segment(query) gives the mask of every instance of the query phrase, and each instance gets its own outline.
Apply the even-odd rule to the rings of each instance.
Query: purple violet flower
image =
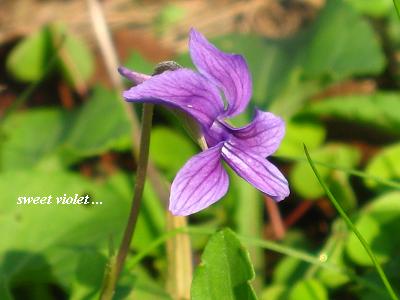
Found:
[[[190,32],[189,50],[192,60],[199,72],[184,68],[159,74],[152,77],[121,68],[120,73],[138,85],[122,93],[126,101],[161,104],[179,109],[190,115],[199,125],[208,147],[208,148],[190,159],[177,174],[172,184],[171,189],[169,209],[175,215],[189,215],[204,209],[222,198],[227,193],[229,182],[228,175],[223,166],[223,160],[241,177],[261,191],[277,201],[284,200],[289,194],[288,182],[278,169],[265,158],[276,152],[285,132],[284,121],[271,113],[257,110],[251,123],[241,128],[233,128],[225,120],[244,111],[251,97],[252,91],[252,81],[246,61],[241,55],[223,53],[213,45],[200,33],[193,29]],[[224,104],[220,91],[224,93],[228,105]]]

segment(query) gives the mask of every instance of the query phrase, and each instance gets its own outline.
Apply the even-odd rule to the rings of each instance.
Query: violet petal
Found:
[[[289,194],[288,182],[279,170],[271,163],[263,157],[245,148],[238,147],[237,145],[233,145],[228,142],[225,142],[221,152],[224,159],[231,168],[241,177],[258,189],[272,198],[278,201],[282,200],[288,196]]]
[[[122,76],[131,81],[136,85],[140,84],[149,79],[152,76],[133,71],[127,68],[121,66],[121,67],[118,68],[118,71]]]
[[[225,195],[228,189],[229,182],[229,178],[223,166],[221,158],[221,148],[224,143],[219,144],[192,157],[177,174],[171,186],[171,191],[169,209],[175,215],[181,215],[183,216],[195,213],[209,206],[217,201]]]
[[[191,29],[190,34],[189,47],[192,60],[195,65],[200,72],[202,74],[224,91],[223,92],[228,102],[228,107],[225,113],[225,117],[237,115],[242,112],[246,107],[251,97],[252,89],[252,82],[250,73],[245,59],[240,55],[224,53],[211,44],[203,35],[194,29]]]
[[[226,125],[232,136],[230,139],[230,144],[240,144],[242,148],[244,147],[263,157],[269,156],[277,150],[285,134],[285,125],[283,119],[269,112],[264,112],[257,109],[256,114],[252,122],[246,126],[241,128],[234,128]]]
[[[202,125],[206,127],[210,127],[218,115],[220,115],[224,108],[223,102],[220,96],[218,89],[214,86],[205,78],[202,75],[191,70],[182,68],[174,71],[166,71],[162,74],[153,76],[141,84],[128,90],[123,93],[124,98],[128,101],[135,102],[142,102],[160,104],[166,105],[183,110],[193,117]]]

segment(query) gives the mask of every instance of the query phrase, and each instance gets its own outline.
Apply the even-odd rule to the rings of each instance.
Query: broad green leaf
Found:
[[[0,208],[0,233],[2,240],[0,247],[0,272],[7,280],[17,284],[27,282],[50,283],[57,283],[64,287],[69,286],[72,282],[76,269],[77,263],[82,253],[86,251],[90,252],[107,248],[110,237],[118,244],[128,217],[132,188],[125,187],[133,184],[123,180],[122,176],[111,178],[103,184],[95,183],[77,174],[63,171],[51,172],[33,170],[27,171],[22,172],[8,172],[0,174],[0,187],[2,204]],[[135,248],[148,247],[148,241],[156,239],[163,226],[162,211],[155,209],[147,192],[145,196],[136,234],[147,241],[147,245],[137,243]],[[90,202],[102,202],[102,204],[72,205],[57,204],[55,197],[65,195],[89,195]],[[18,197],[40,196],[45,197],[52,195],[53,204],[33,205],[17,205]]]
[[[57,109],[32,109],[28,111],[14,114],[9,117],[3,125],[3,132],[5,138],[3,142],[1,154],[1,168],[4,170],[9,170],[31,168],[43,161],[48,159],[58,151],[63,141],[65,133],[65,126],[67,118],[66,114]],[[53,159],[52,165],[57,165],[57,159]]]
[[[378,128],[383,131],[394,135],[399,136],[400,118],[400,94],[396,93],[383,92],[379,92],[372,95],[363,95],[345,96],[332,98],[312,104],[305,109],[305,114],[323,118],[332,118],[368,126],[372,129]]]
[[[152,186],[146,182],[144,190],[143,199],[133,239],[132,244],[133,249],[137,251],[141,251],[147,248],[149,244],[162,234],[165,230],[165,209],[152,188]],[[115,173],[114,175],[110,176],[104,184],[101,194],[106,192],[105,196],[116,199],[123,199],[129,203],[131,202],[133,197],[134,181],[131,177],[121,173]],[[126,219],[122,221],[126,222],[128,217],[128,212],[126,212]]]
[[[210,239],[203,253],[201,262],[195,272],[192,284],[191,295],[191,300],[216,299],[235,299],[239,300],[256,299],[254,292],[249,282],[255,276],[248,253],[243,247],[234,233],[230,229],[225,229],[214,234]]]
[[[43,29],[25,38],[13,48],[6,61],[7,70],[16,78],[23,81],[36,81],[42,76],[43,76],[49,59],[49,55],[51,55],[52,47],[51,34],[48,27],[44,27]]]
[[[52,282],[57,281],[64,286],[69,284],[80,251],[94,247],[105,245],[111,235],[118,240],[126,220],[129,206],[128,199],[115,198],[115,195],[101,185],[95,184],[76,174],[60,171],[51,173],[31,170],[23,172],[8,172],[0,174],[0,185],[2,204],[0,211],[0,233],[2,240],[0,247],[1,274],[14,283],[30,280],[36,282]],[[56,197],[65,195],[89,195],[90,204],[84,205],[69,205],[57,204]],[[17,204],[18,198],[32,196],[51,197],[52,204]],[[103,204],[93,204],[99,202]]]
[[[376,17],[383,17],[388,14],[388,13],[392,8],[393,10],[393,0],[346,0],[346,3],[347,2],[351,5],[358,11],[369,16]]]
[[[400,18],[400,1],[398,0],[393,0],[395,7],[396,10],[399,18]]]
[[[152,131],[150,147],[150,157],[157,166],[167,171],[168,175],[173,178],[179,170],[192,156],[196,154],[196,149],[188,136],[184,136],[175,130],[172,130],[166,127],[157,126]]]
[[[370,74],[378,74],[383,71],[385,64],[385,57],[380,45],[379,41],[370,24],[356,13],[352,8],[341,0],[330,0],[321,12],[318,17],[312,28],[313,35],[312,40],[307,50],[303,66],[304,66],[305,76],[310,77],[314,77],[322,74],[328,76],[334,80],[340,80],[353,75]]]
[[[326,289],[318,280],[314,279],[304,279],[304,280],[297,282],[290,291],[288,299],[291,300],[296,300],[300,299],[305,300],[323,300],[328,299],[328,294]]]
[[[86,83],[90,78],[94,70],[94,66],[93,57],[90,51],[87,47],[84,41],[68,32],[64,25],[58,24],[52,26],[51,30],[55,47],[57,47],[57,42],[61,41],[64,34],[65,38],[64,43],[59,49],[55,49],[52,51],[58,51],[59,65],[60,71],[64,77],[76,90],[85,92],[86,87]]]
[[[356,148],[339,144],[331,144],[319,149],[312,151],[311,155],[314,161],[319,162],[326,163],[340,167],[348,168],[352,168],[356,166],[360,159],[360,155]],[[298,162],[295,165],[290,174],[290,182],[297,193],[306,199],[316,199],[324,195],[324,191],[319,184],[312,170],[307,162]],[[346,196],[345,198],[341,198],[342,204],[345,208],[350,209],[354,207],[355,197],[348,182],[348,175],[336,170],[319,166],[319,171],[323,179],[328,183],[330,187],[341,193],[342,196]]]
[[[70,300],[91,299],[98,298],[98,293],[101,289],[104,273],[107,261],[105,256],[92,250],[90,251],[85,251],[81,253],[77,263],[74,280],[71,287],[71,293],[69,298]]]
[[[7,282],[4,277],[5,276],[0,276],[0,299],[9,300],[13,300],[14,298],[12,295]]]
[[[304,155],[303,144],[306,144],[309,149],[311,150],[316,148],[322,144],[325,138],[326,133],[323,126],[315,122],[297,122],[290,119],[286,124],[286,132],[281,144],[275,155],[279,155],[293,157],[301,157]]]
[[[63,25],[59,24],[53,24],[42,28],[37,32],[23,39],[12,51],[7,60],[7,68],[17,79],[25,81],[35,81],[43,76],[50,58],[54,55],[57,55],[59,63],[56,70],[61,73],[67,81],[71,83],[77,90],[83,90],[87,81],[94,71],[93,58],[89,50],[84,43],[84,42],[67,31]]]
[[[400,179],[400,163],[399,165],[400,157],[400,143],[398,143],[384,148],[371,160],[370,160],[366,168],[366,173],[370,175],[386,179]],[[366,180],[366,185],[372,188],[376,188],[380,186],[376,181],[370,180]]]
[[[66,139],[65,146],[70,154],[81,157],[97,155],[109,150],[126,150],[130,148],[131,144],[131,126],[127,115],[123,107],[122,99],[114,92],[98,86],[95,89],[91,97],[87,101],[77,114],[76,118],[73,122],[70,130]]]
[[[287,116],[294,114],[308,98],[320,89],[329,84],[356,75],[373,75],[381,73],[385,66],[385,57],[374,31],[370,24],[354,11],[352,7],[340,0],[330,0],[320,12],[315,20],[309,27],[290,38],[284,39],[267,39],[250,35],[234,35],[222,37],[214,40],[217,46],[227,52],[239,53],[245,57],[249,65],[253,80],[253,95],[256,105],[264,109],[268,107],[272,111]]]
[[[385,194],[375,199],[361,211],[358,219],[355,225],[370,246],[378,260],[382,263],[388,262],[396,255],[400,245],[400,238],[398,234],[398,229],[400,225],[400,193],[398,191]],[[348,240],[346,249],[349,256],[352,261],[359,265],[366,266],[371,266],[373,265],[368,255],[358,240],[354,235],[350,235]]]
[[[251,35],[232,35],[215,39],[216,45],[225,52],[230,52],[239,53],[245,57],[250,69],[253,81],[253,92],[254,102],[259,106],[265,108],[269,106],[271,102],[279,96],[283,91],[291,80],[293,75],[300,67],[299,57],[304,48],[303,44],[307,44],[306,37],[301,35],[292,39],[284,40],[266,40],[260,37]]]

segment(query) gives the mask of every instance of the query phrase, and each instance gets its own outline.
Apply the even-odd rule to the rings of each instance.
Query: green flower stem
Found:
[[[115,260],[112,260],[109,272],[106,276],[105,281],[101,295],[101,300],[111,300],[113,296],[118,278],[121,272],[129,250],[133,235],[135,231],[137,221],[140,209],[146,177],[149,153],[150,138],[154,105],[152,104],[143,104],[143,110],[142,127],[140,141],[140,149],[134,189],[134,193],[129,218],[124,233],[122,241]]]
[[[382,268],[378,262],[370,247],[364,238],[352,222],[338,202],[328,188],[322,179],[315,166],[310,156],[306,146],[304,144],[304,150],[307,157],[309,163],[321,186],[334,206],[350,229],[352,230],[357,237],[368,254],[376,269],[380,277],[390,296],[394,300],[399,300],[395,293]]]

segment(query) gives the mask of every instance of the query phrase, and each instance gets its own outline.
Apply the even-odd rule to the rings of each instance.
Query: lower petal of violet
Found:
[[[221,152],[224,159],[229,166],[241,177],[261,191],[277,201],[284,200],[289,194],[288,182],[279,170],[271,163],[263,157],[255,153],[248,149],[242,148],[240,146],[225,142]]]
[[[227,193],[229,182],[229,177],[223,166],[221,158],[221,150],[223,143],[219,144],[192,157],[177,174],[172,184],[169,209],[175,215],[181,215],[183,216],[195,213],[211,205],[223,197]]]

